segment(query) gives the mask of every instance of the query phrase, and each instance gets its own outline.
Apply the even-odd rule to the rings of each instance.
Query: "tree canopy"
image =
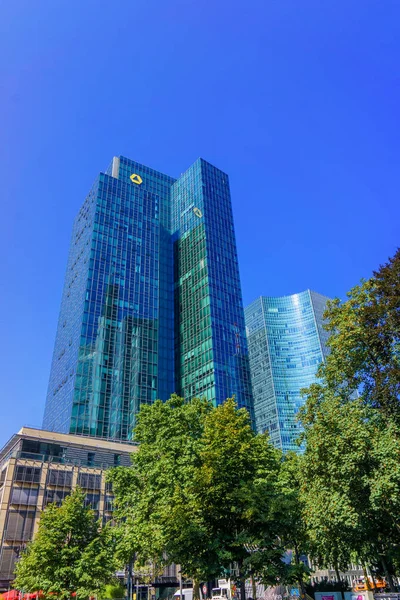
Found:
[[[132,468],[117,467],[109,474],[116,497],[116,518],[120,525],[120,548],[125,557],[136,555],[143,561],[149,560],[159,563],[166,560],[180,564],[185,574],[198,582],[217,576],[234,561],[241,565],[241,579],[257,568],[259,577],[272,582],[281,574],[283,549],[279,543],[277,522],[273,517],[273,510],[276,500],[280,453],[270,445],[267,436],[254,434],[246,409],[238,410],[233,399],[229,399],[223,404],[214,408],[208,401],[196,399],[186,403],[175,395],[167,403],[157,402],[140,410],[134,439],[140,443],[138,451],[132,456]]]
[[[329,302],[325,316],[327,323],[326,328],[331,334],[328,343],[330,353],[319,372],[320,377],[329,389],[346,394],[358,390],[364,402],[381,410],[386,417],[400,421],[400,248],[394,256],[374,274],[372,278],[351,289],[345,302],[336,299]]]
[[[204,428],[204,417],[213,408],[207,401],[195,399],[188,404],[174,394],[166,403],[158,401],[141,409],[135,431],[135,440],[139,442],[139,450],[132,455],[132,468],[118,467],[108,474],[115,494],[115,517],[119,526],[119,552],[127,561],[135,557],[143,566],[148,560],[155,564],[163,564],[166,560],[180,564],[185,571],[195,577],[208,577],[210,570],[214,572],[218,559],[214,546],[195,501],[194,476],[200,460],[200,441]]]
[[[71,495],[67,496],[60,507],[55,504],[48,505],[41,514],[38,531],[34,539],[28,545],[17,564],[14,585],[25,592],[36,592],[41,591],[46,598],[56,597],[68,600],[74,592],[79,600],[96,595],[105,585],[111,581],[116,569],[112,532],[110,528],[101,528],[92,510],[85,506],[85,494],[78,488]]]
[[[304,518],[314,553],[320,564],[330,564],[344,568],[354,557],[365,564],[379,564],[392,588],[391,574],[399,561],[398,555],[400,524],[398,496],[400,481],[400,371],[399,367],[400,335],[400,251],[370,279],[351,289],[344,303],[337,299],[329,303],[325,316],[330,337],[328,343],[330,353],[318,372],[319,380],[306,390],[306,404],[300,412],[306,449],[303,457],[301,494]]]

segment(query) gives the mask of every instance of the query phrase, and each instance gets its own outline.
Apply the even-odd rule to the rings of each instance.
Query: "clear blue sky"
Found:
[[[23,424],[41,425],[51,358],[73,218],[98,172],[105,169],[113,155],[122,154],[177,177],[200,155],[230,175],[244,298],[246,304],[259,295],[283,295],[311,288],[326,295],[343,297],[346,291],[394,253],[399,240],[400,2],[391,0],[0,0],[0,119],[1,231],[0,358],[1,372],[0,445]]]

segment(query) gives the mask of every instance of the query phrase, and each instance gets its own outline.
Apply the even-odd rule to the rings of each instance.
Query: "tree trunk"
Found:
[[[343,586],[341,585],[342,583],[340,576],[339,569],[337,564],[336,563],[334,568],[337,580],[341,587],[341,592],[342,600],[344,600],[345,597],[344,594]]]
[[[366,566],[364,564],[363,567],[363,572],[367,589],[369,592],[372,589],[370,584],[368,575]]]
[[[373,589],[375,591],[377,591],[376,581],[375,580],[371,566],[370,567],[371,579],[372,579]]]
[[[239,571],[240,591],[240,600],[246,600],[245,583],[245,578],[243,574],[243,561],[238,562]]]
[[[128,567],[127,589],[127,596],[128,600],[132,600],[133,594],[133,560],[132,558],[129,562]]]
[[[251,575],[251,579],[252,591],[253,600],[256,600],[257,598],[257,594],[256,583],[253,575]]]
[[[200,584],[198,580],[197,579],[193,579],[193,600],[200,600]]]
[[[300,589],[300,597],[304,599],[306,595],[306,591],[302,575],[299,574],[298,581]],[[295,562],[296,566],[300,567],[300,563],[299,552],[297,547],[295,544],[294,548],[295,556]]]
[[[382,553],[380,556],[382,566],[385,573],[385,576],[388,583],[391,592],[395,592],[396,591],[393,580],[392,576],[389,572],[387,563],[384,555]]]
[[[240,596],[241,600],[246,600],[245,583],[245,579],[242,575],[240,578]]]

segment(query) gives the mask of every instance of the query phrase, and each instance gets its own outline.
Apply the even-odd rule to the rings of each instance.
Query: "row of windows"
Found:
[[[248,373],[244,364],[239,365],[236,358],[246,352],[236,252],[228,185],[226,175],[200,160],[172,187],[173,179],[152,173],[142,188],[129,183],[129,172],[136,163],[120,160],[121,181],[101,174],[99,187],[91,197],[97,196],[96,212],[88,201],[78,220],[85,214],[89,223],[95,212],[91,255],[86,275],[77,279],[73,286],[79,289],[84,280],[86,303],[82,317],[81,304],[77,289],[68,298],[64,318],[67,324],[58,344],[59,366],[53,364],[51,385],[60,391],[48,413],[54,419],[67,421],[69,408],[61,411],[63,405],[74,403],[74,413],[69,430],[105,435],[120,422],[129,427],[133,402],[125,402],[130,396],[139,406],[140,400],[151,401],[156,397],[160,380],[165,395],[175,387],[171,367],[174,361],[173,283],[180,280],[175,308],[176,320],[176,351],[177,379],[183,378],[191,386],[202,377],[204,386],[214,386],[213,378],[202,374],[202,365],[212,361],[212,349],[218,354],[219,362],[230,361],[231,365],[222,378],[224,387],[220,395],[233,391],[248,394]],[[172,217],[180,228],[180,249],[176,257],[175,276],[173,270],[173,247],[167,234],[153,222],[158,204],[168,227]],[[146,333],[135,334],[126,319],[130,315],[139,313],[149,318],[160,319],[158,338]],[[71,254],[70,263],[76,266],[79,260],[87,258],[85,233]],[[187,207],[197,204],[207,212],[207,240],[204,234],[205,218],[199,218]],[[182,366],[178,356],[198,347],[201,353]],[[79,342],[78,325],[81,333],[78,370],[75,377],[73,364]],[[210,274],[206,264],[206,253],[217,266]],[[212,345],[210,318],[212,309],[215,327]],[[226,325],[219,332],[218,319]],[[235,323],[238,332],[229,329]],[[109,290],[111,280],[116,288]],[[76,224],[75,233],[82,229]],[[72,386],[69,377],[75,379]]]
[[[41,468],[21,466],[17,466],[14,475],[14,481],[18,483],[40,483],[41,475]],[[73,474],[72,470],[49,469],[47,475],[46,484],[57,486],[72,487],[72,482]],[[79,486],[86,489],[101,489],[101,475],[90,473],[79,472],[77,481]],[[13,491],[16,501],[20,492],[22,498],[25,492],[30,493],[31,488],[16,487]],[[95,459],[95,452],[89,452],[87,463],[94,465]],[[121,463],[121,455],[114,453],[114,466],[119,466]],[[32,490],[37,490],[37,488],[32,488]]]
[[[309,291],[284,298],[262,298],[256,301],[246,309],[246,322],[248,337],[255,412],[258,431],[270,430],[271,440],[285,450],[298,449],[295,441],[300,427],[295,415],[304,402],[299,389],[307,387],[315,381],[315,373],[322,358],[320,341]],[[275,435],[274,429],[279,432],[279,436]]]

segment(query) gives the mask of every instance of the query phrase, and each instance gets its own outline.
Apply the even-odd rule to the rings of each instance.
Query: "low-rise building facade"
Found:
[[[111,485],[106,482],[105,471],[111,467],[130,464],[130,456],[138,447],[132,443],[111,441],[75,435],[51,432],[27,427],[23,428],[9,440],[0,452],[0,592],[10,589],[14,575],[15,564],[26,545],[33,537],[37,531],[41,512],[51,502],[59,503],[79,485],[86,494],[86,501],[104,523],[112,519],[113,497]]]

